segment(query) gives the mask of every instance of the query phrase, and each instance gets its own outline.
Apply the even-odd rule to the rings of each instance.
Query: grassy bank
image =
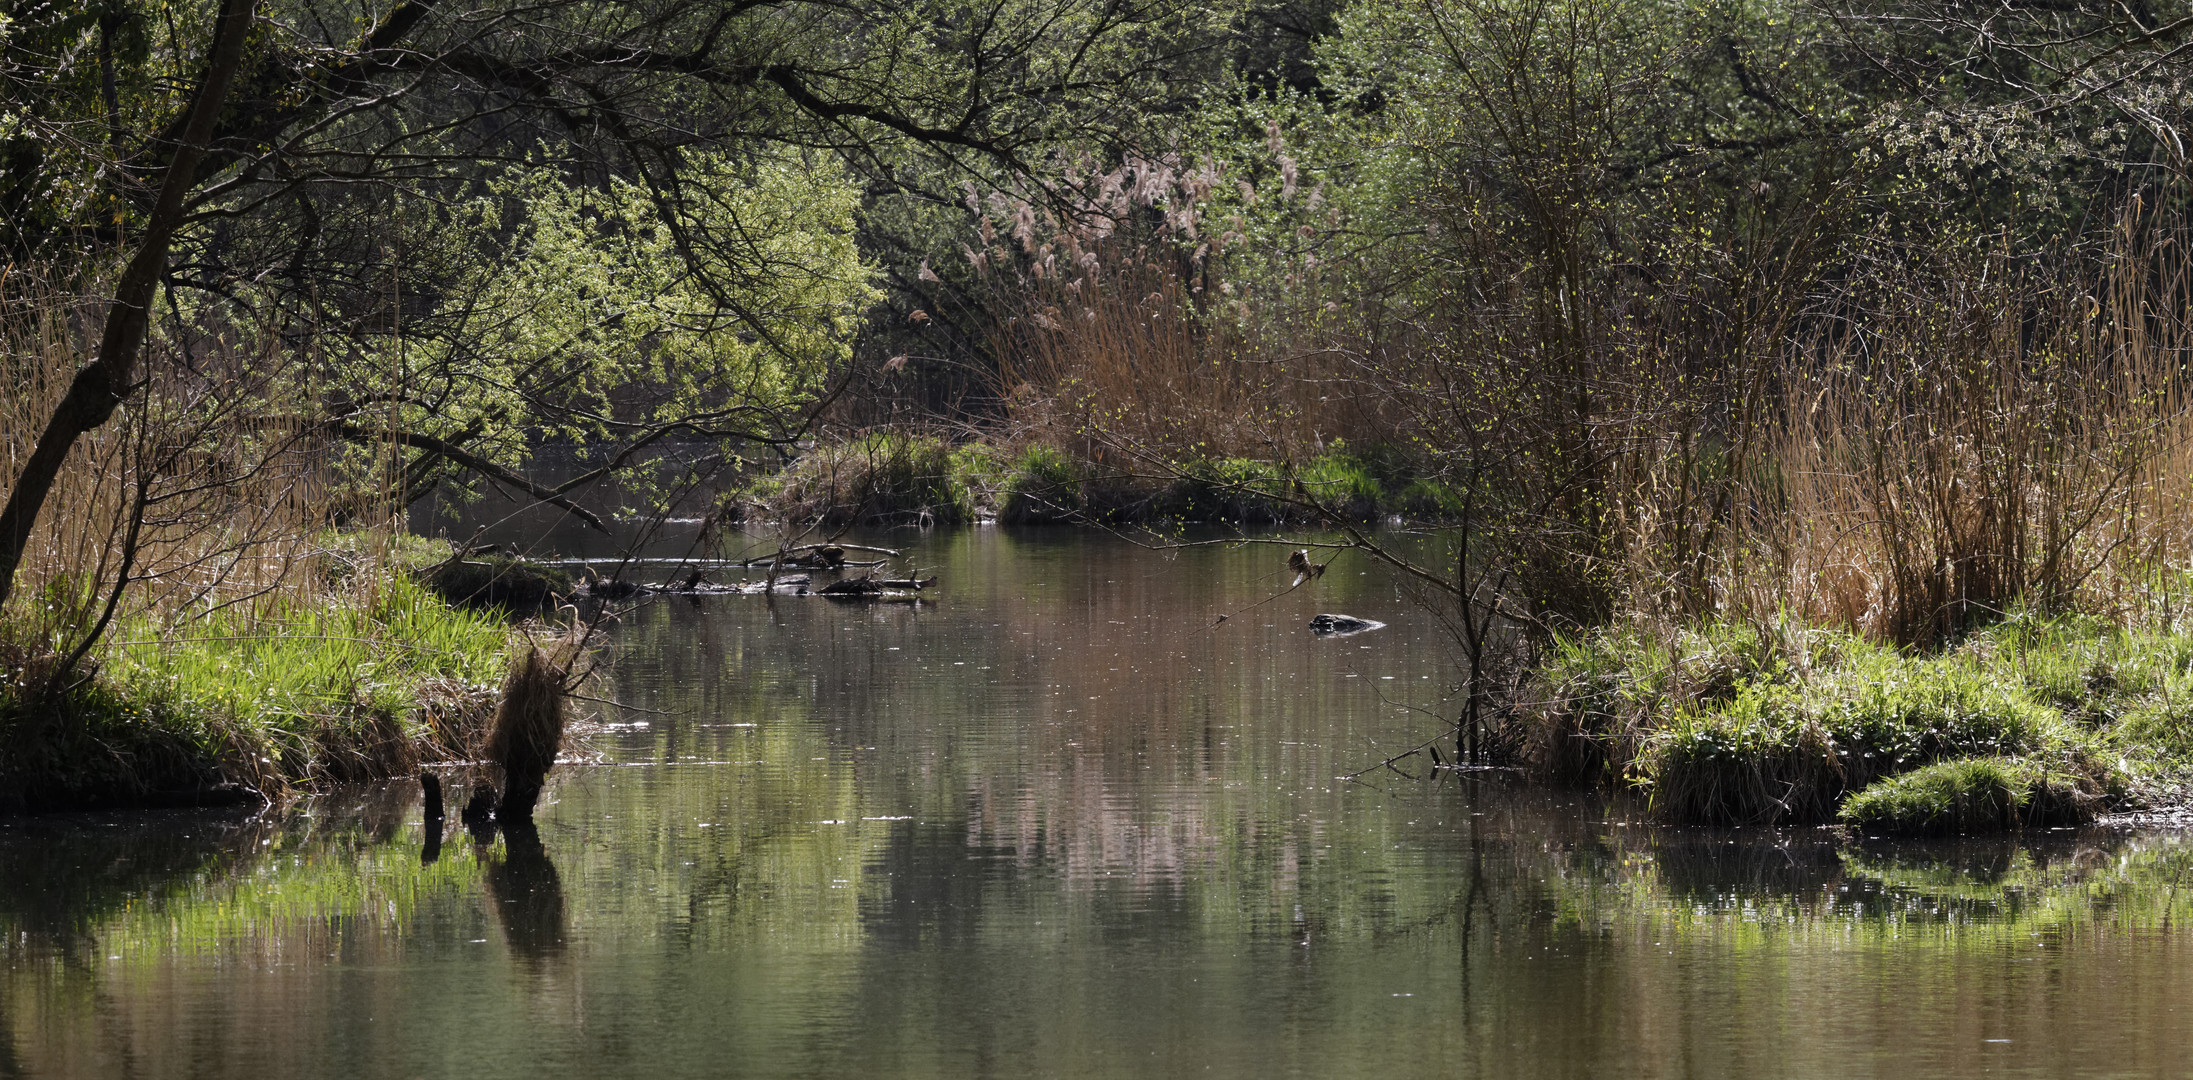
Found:
[[[512,631],[502,618],[454,607],[402,573],[359,572],[312,590],[271,593],[258,601],[182,618],[135,614],[116,623],[83,663],[62,672],[69,630],[16,617],[0,632],[0,810],[204,800],[225,794],[278,796],[294,788],[404,774],[424,761],[470,759],[494,708],[496,684],[507,664]]]
[[[1445,520],[1456,513],[1458,496],[1400,454],[1385,451],[1355,452],[1339,444],[1297,466],[1246,457],[1194,458],[1178,462],[1118,464],[1083,456],[1041,441],[1010,447],[980,442],[955,445],[939,437],[886,430],[818,447],[777,473],[762,477],[730,497],[727,509],[736,519],[875,524],[953,524],[992,519],[1008,524],[1085,523],[1109,524],[1226,523],[1253,525],[1304,524],[1328,521]]]
[[[1947,833],[2081,822],[2108,810],[2184,801],[2193,788],[2193,633],[2167,628],[2123,629],[2085,618],[2020,615],[1966,635],[1940,651],[1908,652],[1835,630],[1713,622],[1691,631],[1656,636],[1633,628],[1610,628],[1559,640],[1523,686],[1510,723],[1526,772],[1544,782],[1638,787],[1661,819],[1676,823],[1812,824],[1839,820],[1874,832]]]

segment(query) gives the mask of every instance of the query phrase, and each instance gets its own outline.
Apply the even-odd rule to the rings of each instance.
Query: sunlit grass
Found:
[[[10,677],[0,685],[0,725],[11,735],[0,769],[13,782],[12,800],[25,806],[101,802],[235,784],[272,796],[296,786],[398,774],[424,760],[467,756],[489,711],[514,631],[502,618],[449,605],[403,574],[375,573],[309,592],[282,593],[188,618],[137,611],[116,621],[81,672],[52,678],[50,647],[16,638]]]
[[[1851,795],[1915,770],[1935,770],[1874,794],[1859,812],[1867,823],[1918,832],[2015,825],[2040,798],[2051,821],[2167,798],[2193,769],[2193,637],[2173,627],[2120,628],[2083,618],[2017,614],[1935,653],[1907,652],[1841,631],[1717,622],[1674,635],[1621,626],[1559,641],[1525,692],[1517,722],[1531,767],[1547,780],[1623,780],[1644,790],[1661,816],[1672,821],[1777,823],[1830,821]],[[2010,801],[1993,823],[1944,824],[1984,789]]]

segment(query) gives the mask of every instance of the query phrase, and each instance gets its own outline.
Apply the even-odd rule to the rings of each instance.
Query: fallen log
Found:
[[[923,579],[878,579],[877,584],[885,588],[920,590],[936,586],[940,580],[938,576],[933,576]]]

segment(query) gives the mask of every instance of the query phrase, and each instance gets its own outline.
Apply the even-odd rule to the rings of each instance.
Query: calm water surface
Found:
[[[427,863],[415,784],[331,795],[270,815],[68,816],[0,823],[0,1076],[1472,1077],[2183,1076],[2193,1073],[2193,847],[2179,833],[2071,833],[1945,847],[1838,842],[1828,835],[1656,830],[1627,821],[1633,811],[1500,781],[1354,773],[1435,732],[1453,668],[1439,633],[1379,575],[1345,560],[1312,586],[1261,603],[1285,583],[1283,548],[1204,548],[1166,557],[1097,534],[981,530],[891,538],[945,583],[919,606],[737,597],[662,600],[635,609],[615,629],[608,691],[629,706],[588,731],[589,763],[558,768],[535,846],[450,839]],[[1387,620],[1386,631],[1319,641],[1304,625],[1319,610]]]

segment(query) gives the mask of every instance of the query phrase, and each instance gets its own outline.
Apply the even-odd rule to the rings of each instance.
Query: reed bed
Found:
[[[1503,235],[1457,236],[1452,285],[1404,310],[1354,308],[1349,325],[1317,324],[1320,348],[1300,348],[1209,301],[1220,272],[1156,238],[1091,242],[1071,228],[1015,234],[1026,309],[1000,334],[1013,441],[1058,449],[1053,488],[1076,476],[1083,515],[1096,474],[1183,479],[1229,455],[1251,489],[1316,509],[1289,480],[1332,446],[1399,448],[1449,513],[1455,565],[1409,568],[1409,580],[1446,582],[1431,592],[1473,663],[1469,752],[1509,756],[1539,778],[1564,784],[1641,786],[1668,820],[1710,822],[1850,821],[1920,831],[2087,818],[2108,807],[2186,798],[2193,757],[2164,678],[2137,692],[2091,680],[2040,684],[2031,673],[2099,652],[2170,653],[2179,646],[2193,561],[2193,277],[2188,222],[2135,196],[2107,234],[2041,253],[2001,242],[1793,241],[1770,255],[1806,264],[1747,277],[1709,259],[1588,267],[1554,281]],[[2001,627],[2023,621],[2053,628],[2008,648]],[[1973,659],[1974,649],[2007,649],[2012,667]]]
[[[2193,491],[2188,490],[2193,289],[2181,223],[2136,212],[2106,242],[2053,261],[1986,252],[1879,272],[1791,326],[1749,369],[1762,373],[1755,396],[1724,395],[1718,421],[1669,426],[1637,421],[1657,415],[1713,416],[1713,410],[1631,408],[1603,459],[1600,535],[1576,538],[1591,523],[1565,516],[1559,547],[1591,554],[1613,600],[1601,618],[1542,624],[1540,660],[1511,700],[1509,739],[1527,770],[1550,781],[1638,785],[1668,820],[1695,822],[1847,821],[1872,830],[1953,831],[2088,819],[2109,807],[2185,801],[2193,752],[2171,720],[2180,710],[2172,666],[2183,654],[2184,599],[2193,562]]]

